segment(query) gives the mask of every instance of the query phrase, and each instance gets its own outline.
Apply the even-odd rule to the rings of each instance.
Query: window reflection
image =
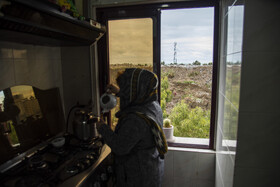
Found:
[[[1,155],[0,160],[0,164],[12,158],[18,154],[23,152],[40,143],[61,132],[64,126],[59,93],[57,88],[46,90],[40,90],[31,86],[21,85],[8,88],[0,92],[0,149]]]

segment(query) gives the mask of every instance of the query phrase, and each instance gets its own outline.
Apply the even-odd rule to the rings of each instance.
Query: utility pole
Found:
[[[174,42],[174,54],[173,63],[176,64],[177,64],[177,52],[176,45],[177,47],[177,42]]]

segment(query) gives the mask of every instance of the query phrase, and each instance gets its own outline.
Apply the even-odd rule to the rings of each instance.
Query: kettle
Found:
[[[117,100],[116,96],[113,95],[106,92],[106,93],[103,94],[100,98],[100,104],[101,108],[103,108],[102,114],[103,113],[109,112],[112,109],[117,105]]]
[[[91,112],[89,113],[84,110],[83,110],[80,109],[75,111],[73,123],[73,132],[75,136],[81,140],[85,141],[90,140],[94,138],[98,138],[99,136],[99,134],[96,127],[96,123],[100,120],[98,118],[93,116]]]

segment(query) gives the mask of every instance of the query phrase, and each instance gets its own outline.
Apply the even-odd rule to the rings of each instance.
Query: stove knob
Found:
[[[106,173],[103,173],[100,175],[101,181],[107,181],[108,179],[108,177]]]

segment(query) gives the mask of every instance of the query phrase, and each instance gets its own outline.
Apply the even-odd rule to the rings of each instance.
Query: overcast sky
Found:
[[[177,54],[177,63],[182,63],[186,64],[191,63],[197,60],[203,63],[207,63],[212,62],[213,50],[214,9],[215,8],[193,8],[191,9],[162,10],[161,19],[161,60],[168,64],[173,63],[174,53],[174,42],[178,43],[176,47]]]

